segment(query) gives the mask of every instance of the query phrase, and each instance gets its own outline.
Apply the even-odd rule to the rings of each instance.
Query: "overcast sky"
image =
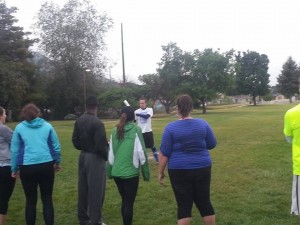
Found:
[[[116,80],[122,80],[121,22],[123,27],[126,77],[132,81],[136,81],[139,75],[156,72],[157,65],[162,55],[161,46],[173,41],[184,51],[202,50],[208,48],[218,49],[222,52],[232,49],[243,51],[249,50],[268,55],[270,61],[269,70],[271,85],[275,85],[283,65],[290,55],[299,65],[300,61],[300,30],[299,26],[300,16],[299,10],[300,2],[296,0],[225,0],[153,0],[149,1],[141,0],[91,0],[100,12],[104,11],[114,20],[114,27],[109,33],[106,40],[108,47],[108,56],[114,66],[111,70],[111,76]],[[39,9],[44,0],[6,0],[8,6],[16,6],[19,10],[15,16],[19,21],[19,25],[25,28],[25,31],[31,31],[30,25],[34,22],[33,17]],[[54,0],[52,1],[62,5],[67,0]]]

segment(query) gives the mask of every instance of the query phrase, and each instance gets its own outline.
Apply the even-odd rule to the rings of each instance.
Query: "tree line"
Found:
[[[144,96],[154,102],[158,100],[165,108],[166,113],[169,113],[177,94],[188,93],[193,99],[196,107],[202,104],[204,113],[206,112],[205,103],[215,98],[220,94],[233,95],[242,94],[251,96],[255,106],[258,96],[267,96],[270,90],[268,68],[269,60],[267,55],[252,51],[241,52],[232,49],[225,52],[208,48],[201,51],[197,49],[191,52],[186,52],[172,42],[162,46],[163,53],[155,73],[140,75],[139,80],[142,84],[126,83],[120,83],[105,78],[104,74],[108,66],[108,61],[105,57],[106,46],[105,41],[106,34],[113,25],[113,21],[105,12],[99,13],[89,0],[69,0],[61,7],[49,1],[42,5],[37,15],[37,20],[34,25],[36,38],[31,38],[33,34],[24,31],[22,27],[16,26],[17,20],[14,15],[17,11],[16,7],[7,7],[5,1],[0,0],[0,105],[13,112],[13,118],[17,119],[21,107],[28,102],[34,102],[45,112],[51,112],[53,119],[61,119],[69,113],[82,114],[84,109],[84,95],[97,95],[100,102],[100,110],[105,111],[112,110],[117,112],[122,107],[124,98],[135,104],[140,96]],[[278,77],[278,91],[289,98],[299,93],[299,68],[290,56]]]

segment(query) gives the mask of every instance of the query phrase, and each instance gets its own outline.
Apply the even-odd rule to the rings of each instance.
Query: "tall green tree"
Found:
[[[97,86],[101,81],[102,72],[106,65],[106,60],[103,53],[105,49],[105,35],[112,25],[112,19],[105,13],[99,13],[89,0],[70,0],[61,8],[52,2],[45,2],[41,7],[38,14],[38,20],[36,24],[37,32],[41,41],[40,46],[41,53],[48,57],[51,61],[53,70],[53,78],[49,90],[52,92],[51,101],[54,105],[58,117],[62,117],[68,113],[73,112],[74,107],[78,106],[78,104],[83,105],[83,99],[82,94],[84,87],[84,82],[86,85],[87,95],[92,94],[97,94],[98,90]],[[87,69],[92,70],[86,74]],[[56,93],[54,97],[52,93]]]
[[[32,55],[29,48],[36,40],[27,38],[30,33],[23,31],[23,28],[14,24],[18,21],[13,14],[17,12],[17,7],[7,7],[5,2],[1,0],[0,3],[0,97],[1,95],[0,104],[6,108],[17,112],[23,104],[30,100],[28,96],[31,90],[30,82],[33,82],[35,69],[34,65],[28,60]]]
[[[194,63],[190,62],[189,67],[191,71],[188,76],[184,76],[184,81],[181,85],[181,89],[186,93],[189,93],[197,104],[201,104],[204,113],[206,113],[206,101],[211,100],[216,97],[218,93],[225,93],[232,83],[233,79],[231,68],[230,60],[232,57],[232,51],[224,53],[221,53],[212,49],[206,49],[203,51],[195,50],[193,54]]]
[[[254,51],[246,51],[248,52],[243,52],[243,56],[242,56],[237,63],[239,63],[239,70],[236,75],[236,79],[238,91],[243,94],[251,95],[254,105],[256,105],[256,97],[266,95],[269,91],[269,79],[270,75],[268,73],[268,67],[269,61],[268,56],[264,54],[260,54]]]
[[[299,94],[299,86],[300,72],[299,68],[296,63],[292,58],[293,57],[289,57],[282,67],[281,73],[278,77],[277,79],[278,83],[277,87],[279,92],[280,93],[284,95],[288,98],[289,98],[290,103],[292,102],[292,98],[295,94]]]
[[[159,64],[159,68],[157,70],[159,76],[160,84],[160,89],[158,98],[165,108],[166,113],[170,113],[170,108],[173,103],[178,92],[177,86],[180,84],[181,77],[184,73],[184,68],[183,51],[178,47],[176,43],[171,42],[165,46],[162,46],[162,50],[164,51],[163,55]]]

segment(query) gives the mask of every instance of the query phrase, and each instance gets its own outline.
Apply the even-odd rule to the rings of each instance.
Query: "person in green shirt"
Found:
[[[292,195],[291,214],[298,215],[300,215],[300,176],[299,178],[300,172],[300,104],[298,104],[298,105],[288,110],[285,115],[284,120],[284,131],[283,131],[287,141],[292,144],[292,153],[293,173],[293,180]]]
[[[123,108],[122,107],[120,120],[116,127],[113,128],[110,139],[107,172],[108,178],[114,179],[122,200],[121,212],[123,220],[123,225],[131,225],[133,218],[133,208],[138,188],[140,170],[145,181],[149,181],[150,177],[148,161],[146,150],[142,134],[141,128],[133,122],[134,120],[134,108],[127,106]]]

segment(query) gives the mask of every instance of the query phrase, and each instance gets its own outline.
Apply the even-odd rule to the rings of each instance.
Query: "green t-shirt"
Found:
[[[300,104],[298,104],[298,105],[288,110],[285,115],[284,120],[284,135],[287,137],[291,137],[292,139],[292,152],[293,170],[293,174],[296,175],[300,175]]]

